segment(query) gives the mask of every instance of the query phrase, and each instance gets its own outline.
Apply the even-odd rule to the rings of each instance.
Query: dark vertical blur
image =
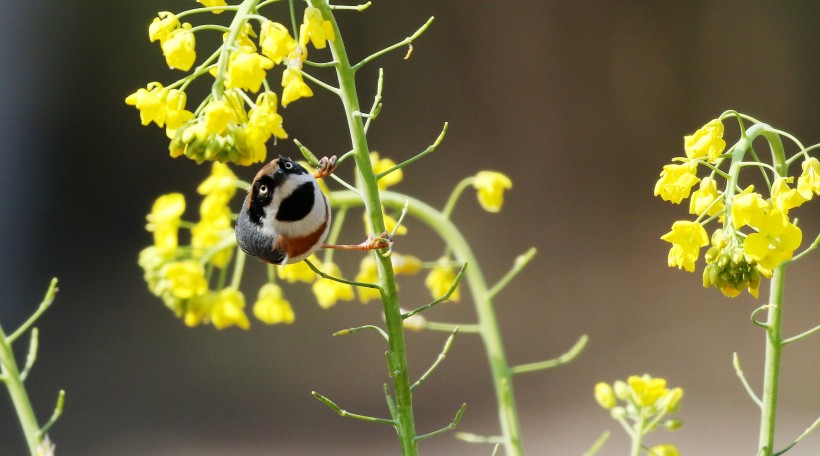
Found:
[[[734,375],[731,353],[737,351],[752,385],[759,388],[764,335],[748,321],[750,311],[762,303],[745,296],[731,301],[700,287],[700,276],[666,268],[666,245],[657,238],[687,212],[651,196],[660,167],[682,151],[682,137],[728,108],[735,108],[795,134],[807,144],[819,142],[820,7],[813,1],[769,2],[489,2],[377,2],[363,13],[339,12],[339,21],[354,60],[405,37],[432,15],[437,18],[405,62],[402,49],[360,73],[362,105],[373,99],[377,66],[385,67],[384,109],[370,131],[371,148],[400,161],[426,148],[447,120],[451,131],[438,151],[409,168],[399,189],[441,206],[455,182],[484,168],[508,173],[515,184],[500,215],[486,214],[467,196],[454,214],[492,283],[531,245],[540,250],[536,260],[496,302],[511,362],[520,363],[558,356],[586,332],[592,338],[586,352],[570,365],[516,379],[526,447],[532,455],[582,454],[605,428],[614,432],[602,455],[623,454],[627,444],[616,425],[592,400],[593,384],[647,372],[684,388],[682,431],[653,436],[653,443],[674,443],[687,455],[753,454],[758,413]],[[45,421],[61,387],[67,390],[65,415],[51,431],[59,455],[398,454],[391,430],[339,418],[310,396],[311,389],[322,392],[350,411],[383,416],[384,346],[368,333],[331,339],[337,329],[379,321],[379,306],[345,302],[325,312],[317,308],[306,286],[286,289],[298,315],[294,326],[238,330],[188,329],[145,290],[135,256],[150,240],[143,219],[156,195],[178,190],[190,195],[209,169],[168,157],[163,131],[140,126],[137,111],[123,103],[125,96],[152,80],[173,81],[156,43],[148,43],[146,29],[156,11],[192,8],[194,1],[3,2],[0,34],[0,196],[4,213],[0,220],[0,320],[8,331],[33,309],[53,275],[61,278],[58,301],[40,323],[40,354],[28,384],[38,415]],[[487,435],[497,431],[493,395],[479,338],[461,334],[443,365],[415,396],[420,432],[444,426],[463,401],[470,405],[459,429]],[[817,337],[789,347],[784,358],[778,442],[788,443],[820,414]],[[288,132],[322,155],[349,150],[340,106],[318,89],[316,98],[297,102],[283,112]],[[816,254],[789,269],[784,325],[790,335],[819,323]],[[24,454],[22,440],[6,393],[0,394],[0,455]],[[436,358],[444,334],[409,334],[411,368],[417,376]],[[401,249],[434,261],[442,247],[420,224],[409,222],[410,234],[398,242]],[[423,454],[489,454],[492,449],[464,444],[446,435],[422,443]],[[437,308],[432,318],[469,323],[474,317],[467,296],[463,303]],[[402,287],[402,303],[410,308],[429,299],[417,279]],[[816,234],[820,218],[814,205],[799,209],[806,242]],[[820,437],[814,434],[788,453],[795,456],[820,454]],[[360,256],[337,254],[347,274],[354,275]],[[262,266],[250,261],[248,286],[258,282]],[[299,154],[290,143],[281,143],[272,153]],[[353,215],[346,236],[361,237]],[[737,138],[737,129],[728,122],[727,137]]]

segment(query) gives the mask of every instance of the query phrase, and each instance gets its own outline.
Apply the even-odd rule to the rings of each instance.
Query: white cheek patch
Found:
[[[325,222],[326,211],[328,211],[328,223],[325,232],[329,226],[329,214],[325,197],[317,185],[314,185],[314,197],[313,206],[309,214],[302,219],[297,221],[276,221],[276,231],[281,234],[291,237],[302,237],[314,232]]]
[[[270,204],[266,207],[261,230],[264,234],[273,238],[281,234],[291,237],[300,237],[314,232],[324,221],[326,206],[326,201],[313,176],[308,174],[290,176],[276,188]],[[314,202],[310,213],[302,220],[285,222],[275,219],[282,201],[293,193],[298,187],[309,182],[314,182]]]

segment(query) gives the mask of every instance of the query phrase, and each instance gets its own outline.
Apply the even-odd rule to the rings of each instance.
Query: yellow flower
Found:
[[[392,168],[397,165],[394,161],[388,158],[380,158],[379,153],[377,152],[370,152],[370,158],[371,164],[373,167],[374,173],[379,174]],[[403,170],[400,168],[386,175],[379,180],[377,184],[379,189],[383,190],[400,182],[403,178]]]
[[[603,408],[608,410],[614,408],[616,404],[616,398],[611,386],[608,383],[600,382],[595,385],[595,393],[594,395],[596,400]]]
[[[196,0],[204,6],[207,7],[226,6],[226,0]],[[223,9],[215,9],[211,11],[215,14],[219,14],[225,10]]]
[[[205,218],[191,228],[191,247],[195,256],[200,257],[227,239],[231,239],[235,236],[233,228],[230,221],[230,210],[225,206],[225,210],[222,217]],[[231,261],[235,244],[231,243],[212,255],[208,261],[215,266],[225,269]]]
[[[505,189],[512,189],[512,182],[507,176],[499,172],[487,171],[481,171],[474,176],[473,186],[477,191],[478,201],[485,211],[493,213],[499,212],[503,204],[503,196]]]
[[[745,225],[755,225],[759,224],[765,212],[769,207],[769,203],[759,194],[751,191],[752,187],[750,186],[742,193],[733,197],[731,213],[733,226],[737,229]]]
[[[212,165],[211,173],[197,188],[197,192],[202,195],[218,194],[223,196],[227,200],[231,198],[235,195],[237,189],[236,184],[237,180],[236,176],[228,166],[222,163],[214,162]]]
[[[300,44],[303,48],[307,43],[309,39],[315,48],[320,49],[325,48],[327,40],[334,41],[335,35],[332,23],[321,16],[321,11],[314,7],[309,6],[305,9],[303,22],[300,27]]]
[[[354,280],[358,282],[369,283],[374,283],[378,284],[380,280],[377,267],[376,262],[372,255],[367,255],[362,261],[360,265],[360,270]],[[379,289],[367,287],[356,287],[360,302],[364,304],[373,299],[381,299],[381,294]]]
[[[183,71],[188,71],[192,66],[196,59],[195,46],[195,38],[194,34],[191,30],[191,24],[185,22],[181,28],[174,29],[161,43],[161,47],[167,63],[171,69],[179,69]]]
[[[203,295],[208,291],[208,285],[205,276],[204,268],[197,262],[192,260],[173,262],[166,265],[163,269],[162,274],[171,295],[176,298],[181,299],[188,299]]]
[[[209,318],[214,327],[221,330],[230,326],[234,325],[247,330],[250,326],[248,318],[244,311],[245,303],[244,295],[239,290],[232,288],[226,288],[219,291],[214,300],[211,306]]]
[[[696,176],[697,162],[690,161],[683,164],[673,164],[665,165],[655,186],[654,191],[654,196],[661,196],[664,200],[669,201],[675,204],[679,204],[683,199],[689,197],[690,192],[692,187],[700,181]]]
[[[438,262],[436,266],[432,268],[425,280],[425,284],[434,299],[438,299],[444,296],[450,289],[455,281],[457,275],[449,260],[443,257]],[[459,285],[449,297],[448,300],[455,302],[460,301],[460,287]]]
[[[335,305],[338,300],[348,301],[354,298],[353,286],[329,279],[321,278],[312,285],[312,290],[320,306],[326,309]],[[333,263],[323,263],[320,268],[327,274],[336,277],[341,277],[341,272],[338,266]]]
[[[685,136],[685,149],[687,157],[691,159],[706,157],[709,162],[716,162],[725,148],[726,143],[722,138],[724,131],[724,126],[720,120],[714,119],[701,128],[696,131],[693,135]]]
[[[811,199],[813,195],[820,195],[820,162],[816,157],[812,157],[802,162],[802,173],[797,182],[797,191],[807,200]]]
[[[211,309],[216,297],[217,293],[211,291],[186,301],[182,310],[176,313],[181,314],[185,325],[189,327],[195,327],[203,323],[208,321]]]
[[[743,244],[744,250],[748,256],[757,261],[760,268],[771,271],[784,261],[792,258],[794,250],[802,243],[802,230],[790,222],[787,216],[780,211],[774,208],[765,212],[759,221],[751,226],[759,230],[759,232],[750,234],[746,237]]]
[[[724,209],[724,204],[722,201],[714,202],[719,196],[717,189],[716,181],[709,177],[705,177],[700,183],[699,189],[691,194],[689,214],[700,215],[708,209],[708,215],[712,216],[718,213]]]
[[[666,386],[666,380],[661,378],[653,378],[645,374],[646,375],[640,377],[636,376],[630,376],[627,381],[632,393],[632,400],[636,405],[646,407],[651,407],[663,396],[668,393]]]
[[[784,213],[782,214],[787,214],[790,209],[798,207],[808,200],[796,189],[790,189],[788,185],[789,183],[793,182],[793,177],[778,177],[772,185],[771,197],[774,207]]]
[[[264,21],[261,26],[261,32],[259,41],[263,54],[273,61],[275,64],[279,64],[295,49],[296,45],[295,39],[291,37],[286,27],[279,23],[271,21]]]
[[[176,248],[178,244],[178,230],[180,223],[180,218],[185,209],[185,200],[183,195],[179,193],[172,193],[160,196],[154,203],[151,212],[146,218],[148,222],[146,229],[150,232],[154,232],[154,245],[160,248]]]
[[[159,40],[160,42],[164,41],[172,31],[179,27],[179,21],[176,15],[167,11],[158,12],[158,17],[154,18],[148,29],[149,39],[152,42]]]
[[[249,110],[248,128],[258,128],[263,135],[266,136],[265,141],[272,135],[282,139],[289,137],[282,126],[283,122],[282,116],[277,113],[277,103],[278,105],[277,95],[273,92],[264,92],[257,97],[256,107]]]
[[[167,92],[165,103],[165,113],[166,133],[169,138],[173,138],[177,129],[189,121],[193,117],[193,113],[185,109],[187,98],[185,92],[176,89],[172,89]]]
[[[304,97],[311,97],[313,93],[309,86],[303,81],[301,69],[290,67],[284,70],[282,78],[282,84],[283,90],[281,103],[283,107],[285,107],[292,102]]]
[[[232,53],[229,62],[226,78],[226,87],[238,88],[258,92],[266,75],[265,71],[273,67],[273,61],[257,53],[246,47],[242,47],[237,51]]]
[[[292,308],[289,302],[283,298],[281,288],[275,284],[269,283],[262,286],[259,292],[258,298],[253,307],[253,313],[258,320],[270,325],[281,323],[289,324],[294,322],[295,316]]]
[[[647,456],[680,456],[679,452],[675,446],[670,444],[665,444],[659,445],[650,448]]]
[[[224,133],[229,123],[237,121],[236,116],[226,97],[216,101],[212,101],[205,107],[204,116],[204,127],[206,132],[220,135]]]
[[[141,123],[144,127],[153,121],[161,128],[165,123],[166,117],[166,98],[169,92],[158,82],[150,82],[145,89],[140,88],[134,93],[128,96],[125,100],[126,105],[135,106],[140,112]]]
[[[703,226],[699,223],[691,221],[676,221],[672,226],[672,230],[660,238],[663,240],[672,243],[673,245],[669,252],[668,259],[668,266],[682,268],[689,272],[693,272],[695,268],[695,262],[699,255],[700,248],[709,244],[708,236]]]
[[[394,252],[391,256],[391,261],[395,274],[405,274],[410,275],[418,273],[422,268],[423,264],[419,258],[411,255],[403,255]]]
[[[308,283],[313,283],[318,277],[316,273],[309,267],[305,261],[302,261],[297,263],[279,266],[277,270],[279,278],[288,282],[289,283],[301,282]],[[315,255],[311,255],[308,260],[315,264],[321,263],[317,259]]]
[[[667,395],[665,396],[667,412],[671,413],[675,413],[679,408],[680,402],[683,396],[683,388],[677,387],[669,391]]]

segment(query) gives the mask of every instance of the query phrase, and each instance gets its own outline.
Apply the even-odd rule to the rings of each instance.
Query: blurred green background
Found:
[[[370,147],[399,161],[424,150],[447,120],[451,129],[439,150],[407,169],[398,189],[440,207],[457,181],[484,168],[504,172],[515,182],[501,214],[486,214],[468,194],[453,215],[472,245],[490,282],[504,274],[518,254],[535,245],[539,256],[496,302],[510,361],[515,364],[558,356],[584,334],[591,336],[587,350],[573,364],[515,379],[526,450],[533,455],[580,455],[607,428],[614,433],[601,455],[625,455],[628,444],[617,424],[593,401],[593,384],[647,372],[684,388],[681,431],[654,433],[648,444],[675,443],[684,455],[752,455],[757,441],[758,412],[735,376],[731,356],[737,351],[750,382],[760,389],[764,333],[749,322],[749,313],[761,303],[746,295],[733,300],[701,287],[700,276],[666,268],[667,245],[658,238],[688,210],[656,199],[651,192],[662,166],[682,153],[683,137],[731,107],[795,134],[806,144],[819,143],[820,85],[820,7],[814,1],[622,2],[378,1],[364,13],[339,12],[338,19],[354,60],[406,37],[430,16],[437,18],[405,62],[403,50],[389,55],[360,73],[360,94],[365,107],[373,100],[377,67],[385,68],[384,110],[371,128]],[[48,418],[60,387],[68,391],[64,415],[50,433],[60,455],[234,455],[398,454],[392,429],[340,418],[309,395],[316,389],[352,412],[383,416],[384,346],[373,333],[331,338],[338,329],[381,321],[378,304],[343,303],[321,311],[304,285],[285,288],[298,316],[295,325],[268,327],[256,322],[250,331],[186,327],[146,290],[135,257],[151,240],[143,219],[158,194],[185,191],[195,212],[195,186],[210,170],[185,159],[170,160],[163,131],[140,126],[137,111],[123,103],[125,97],[151,80],[176,80],[145,30],[157,11],[196,7],[193,1],[4,2],[0,43],[4,65],[0,65],[0,194],[4,215],[0,219],[0,321],[11,330],[35,308],[53,275],[61,279],[58,301],[40,322],[40,356],[27,384],[39,417]],[[447,424],[463,401],[469,405],[459,430],[487,434],[497,432],[495,403],[484,353],[477,336],[459,335],[446,361],[415,395],[418,430],[425,433]],[[784,357],[777,443],[785,446],[820,414],[819,337],[787,348]],[[286,130],[319,154],[345,153],[350,147],[339,103],[316,88],[317,96],[284,109]],[[815,253],[788,270],[784,330],[791,336],[820,322],[817,279],[820,256]],[[440,333],[409,333],[410,369],[416,377],[435,359],[447,335]],[[6,393],[0,394],[0,455],[24,455],[23,441]],[[396,249],[435,261],[443,244],[413,220]],[[449,434],[421,443],[421,454],[490,454],[492,448],[461,443]],[[468,294],[461,303],[438,306],[427,317],[456,323],[475,320]],[[403,280],[400,299],[407,308],[428,302],[422,276]],[[807,244],[820,228],[817,204],[797,209]],[[246,294],[251,302],[265,273],[261,263],[249,261]],[[788,455],[820,455],[820,435],[810,436]],[[364,234],[357,215],[350,217],[343,240],[357,243]],[[354,276],[361,254],[336,254],[347,275]],[[269,154],[299,155],[291,142],[280,142]],[[737,139],[736,125],[727,122],[727,139]],[[239,176],[250,180],[256,169],[237,169]]]

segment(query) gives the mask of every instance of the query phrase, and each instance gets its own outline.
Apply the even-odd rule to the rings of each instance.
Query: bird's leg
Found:
[[[321,248],[327,248],[343,250],[359,250],[363,251],[368,250],[372,250],[390,247],[393,242],[388,232],[385,232],[378,236],[368,236],[368,239],[359,244],[352,245],[323,244]]]
[[[314,177],[317,179],[327,177],[331,175],[335,169],[336,165],[337,157],[334,155],[330,157],[324,157],[319,160],[319,167],[314,174]]]

